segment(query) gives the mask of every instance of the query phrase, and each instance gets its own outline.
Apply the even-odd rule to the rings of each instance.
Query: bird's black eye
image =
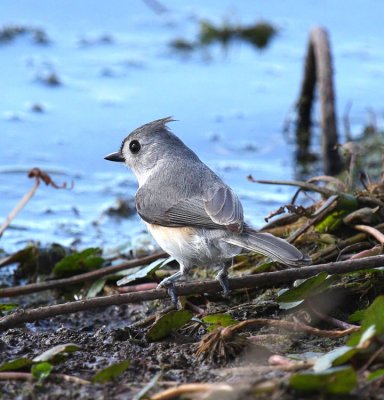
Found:
[[[129,144],[129,148],[132,153],[134,154],[139,152],[141,148],[141,147],[140,143],[136,140],[132,140]]]

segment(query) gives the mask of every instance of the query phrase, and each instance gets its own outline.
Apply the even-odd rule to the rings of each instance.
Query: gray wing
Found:
[[[165,226],[196,226],[211,229],[216,229],[225,227],[232,231],[241,231],[243,226],[243,208],[237,196],[228,186],[222,185],[216,185],[210,188],[204,196],[196,196],[177,200],[172,202],[164,202],[164,198],[160,202],[158,195],[146,191],[139,190],[136,195],[136,204],[139,215],[147,222]]]
[[[227,186],[217,186],[219,187],[214,187],[208,190],[208,194],[207,198],[204,202],[204,208],[207,214],[214,223],[228,227],[229,230],[234,231],[241,231],[243,226],[243,209],[240,201],[232,189]]]

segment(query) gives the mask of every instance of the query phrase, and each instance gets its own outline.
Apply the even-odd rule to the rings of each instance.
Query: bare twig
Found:
[[[328,246],[324,249],[319,251],[311,256],[313,263],[315,263],[320,260],[325,261],[333,257],[336,257],[340,252],[344,248],[366,240],[368,234],[364,233],[359,233],[344,240],[339,240],[336,244]],[[384,230],[384,222],[375,226],[375,229],[380,230]]]
[[[365,225],[354,225],[354,229],[364,232],[370,235],[376,239],[377,241],[383,245],[384,243],[384,235],[378,230],[373,227]]]
[[[379,199],[375,197],[362,196],[358,196],[359,203],[362,205],[373,206],[378,206],[384,208],[384,202]]]
[[[158,283],[154,282],[147,282],[149,283],[136,284],[138,285],[133,285],[118,287],[115,290],[119,293],[129,293],[154,289],[157,287]]]
[[[327,202],[327,206],[323,205],[314,215],[313,218],[308,221],[290,235],[287,239],[288,242],[292,243],[296,240],[307,230],[312,226],[323,219],[327,215],[334,211],[338,204],[338,196],[330,196]]]
[[[147,395],[148,392],[157,384],[163,373],[163,371],[161,371],[156,374],[153,377],[147,384],[145,384],[143,388],[134,396],[132,400],[141,400],[146,398],[150,398]]]
[[[373,247],[368,249],[363,250],[358,253],[352,255],[349,259],[356,259],[368,257],[378,255],[383,253],[383,246],[381,245],[377,245]]]
[[[0,372],[0,380],[33,380],[34,378],[32,374],[32,373],[12,371],[8,372]],[[92,383],[91,382],[74,376],[63,374],[52,373],[48,376],[51,378],[55,378],[69,382],[70,382],[84,385]]]
[[[61,185],[57,185],[51,178],[48,174],[38,168],[34,168],[29,171],[28,176],[30,178],[35,178],[35,183],[31,190],[23,196],[23,197],[13,210],[9,214],[4,222],[0,227],[0,239],[4,232],[8,227],[12,221],[16,216],[24,207],[32,197],[35,193],[39,186],[42,180],[46,185],[49,185],[57,189],[67,188],[67,183],[65,182]],[[72,185],[70,188],[72,188],[73,184]]]
[[[168,298],[167,289],[156,289],[146,291],[100,297],[33,309],[26,310],[20,309],[0,319],[0,329],[10,328],[26,322],[31,322],[42,319],[49,318],[62,314],[67,314],[100,307],[107,307],[113,305],[132,303]],[[263,273],[237,278],[230,279],[229,283],[232,290],[239,289],[261,287],[272,287],[310,277],[324,271],[331,275],[375,268],[384,265],[384,255],[380,255],[364,259],[343,261],[280,271]],[[220,291],[221,287],[219,281],[198,281],[198,282],[178,284],[176,287],[176,293],[179,297],[193,294],[216,293]]]
[[[350,324],[344,321],[335,318],[325,314],[319,311],[315,306],[311,300],[312,299],[307,299],[307,303],[310,308],[311,313],[313,314],[319,319],[335,326],[344,330],[353,329],[353,328],[357,329],[360,328],[356,325]]]
[[[337,338],[345,336],[350,334],[359,330],[361,328],[358,326],[350,326],[349,328],[341,330],[323,330],[309,326],[299,322],[294,322],[283,320],[267,319],[261,318],[259,319],[253,319],[242,321],[237,324],[233,325],[227,327],[222,330],[222,335],[230,335],[248,328],[255,327],[264,326],[273,327],[296,332],[303,333],[307,333],[315,336],[333,338]]]
[[[298,181],[273,180],[256,180],[250,175],[246,178],[250,181],[254,183],[267,184],[282,185],[293,186],[298,187],[304,190],[317,192],[327,197],[338,194],[337,191],[322,187],[316,185],[308,182]]]
[[[339,179],[332,176],[324,175],[320,176],[316,176],[311,178],[307,181],[308,183],[319,182],[327,182],[333,184],[338,191],[342,192],[346,192],[347,189],[345,183]]]
[[[118,265],[101,268],[97,270],[77,275],[67,278],[58,279],[36,283],[29,284],[22,286],[7,288],[0,288],[0,297],[13,297],[41,291],[63,287],[67,287],[72,285],[89,281],[93,281],[102,277],[110,275],[118,271],[128,269],[147,264],[167,255],[165,252],[158,252],[142,258],[134,259]]]
[[[233,387],[225,383],[189,383],[178,386],[174,388],[167,389],[151,397],[151,400],[164,400],[177,399],[182,395],[195,393],[208,392],[217,390],[231,392],[235,389]]]
[[[363,366],[359,369],[358,373],[360,374],[362,373],[369,368],[369,367],[378,357],[384,353],[384,345],[382,346],[380,346],[371,356]]]
[[[220,327],[206,334],[196,346],[196,356],[202,359],[209,359],[214,362],[220,360],[228,360],[247,346],[247,339],[238,334],[246,329],[266,326],[296,332],[301,334],[303,333],[310,334],[315,336],[331,338],[337,338],[345,336],[358,331],[361,327],[353,327],[343,330],[323,330],[315,328],[299,322],[293,322],[285,320],[260,318],[245,320],[240,322],[226,327]]]

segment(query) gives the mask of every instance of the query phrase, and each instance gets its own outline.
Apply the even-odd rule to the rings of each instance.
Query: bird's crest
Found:
[[[168,117],[162,118],[148,123],[139,128],[140,130],[143,129],[149,130],[154,133],[155,133],[160,130],[166,129],[167,131],[167,124],[176,120],[170,116]]]

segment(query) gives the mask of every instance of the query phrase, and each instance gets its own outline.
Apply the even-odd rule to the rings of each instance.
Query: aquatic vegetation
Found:
[[[218,26],[215,25],[207,20],[200,21],[199,32],[196,40],[192,41],[182,38],[176,38],[170,42],[170,46],[176,51],[187,54],[194,50],[202,49],[215,44],[220,44],[224,49],[237,42],[244,42],[250,44],[259,50],[267,48],[270,44],[272,40],[278,33],[278,29],[268,22],[264,21],[260,21],[248,26],[236,25],[227,21]]]
[[[7,43],[11,42],[21,36],[29,35],[32,39],[33,43],[43,45],[49,44],[51,40],[49,38],[47,34],[43,29],[29,26],[19,25],[7,25],[0,28],[0,43]]]

